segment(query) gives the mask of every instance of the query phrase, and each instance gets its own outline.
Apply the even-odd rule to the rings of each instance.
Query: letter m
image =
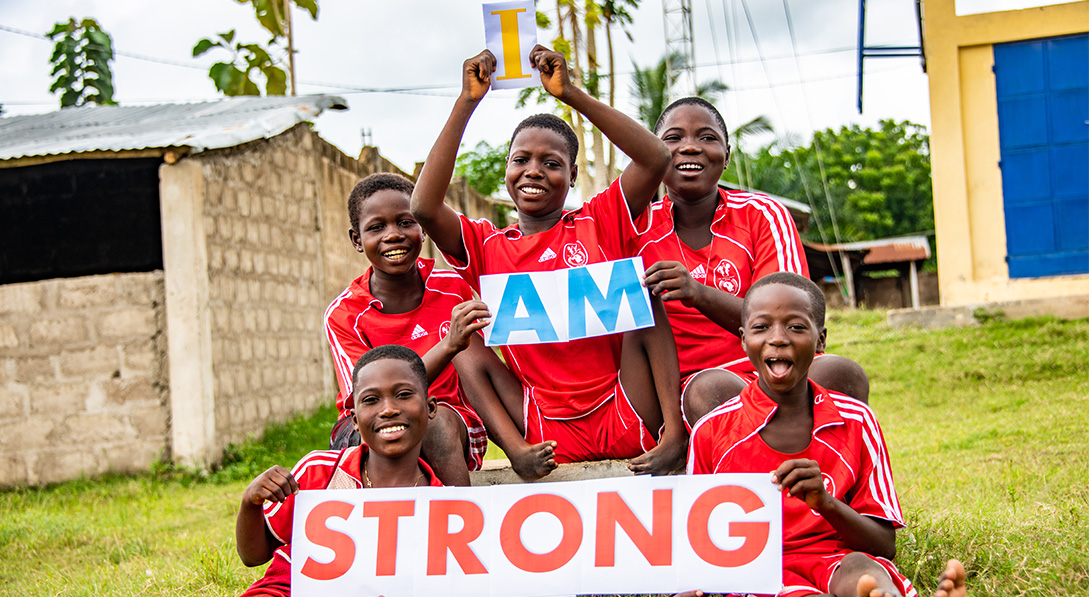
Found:
[[[631,310],[635,325],[633,329],[653,325],[654,320],[643,294],[644,290],[632,259],[613,261],[607,290],[604,295],[586,267],[569,269],[569,331],[571,339],[587,337],[586,310],[587,302],[605,328],[607,333],[615,333],[622,300],[626,299]]]

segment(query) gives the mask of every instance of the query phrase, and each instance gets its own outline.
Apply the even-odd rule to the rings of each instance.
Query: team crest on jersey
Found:
[[[424,336],[428,335],[428,332],[417,323],[411,335],[411,339],[415,340]]]
[[[694,279],[702,281],[706,280],[706,269],[703,264],[699,264],[695,269],[691,270],[690,274]]]
[[[538,260],[539,263],[554,259],[558,256],[556,254],[550,247],[546,247],[545,251],[541,255]]]
[[[564,261],[568,267],[580,267],[588,264],[588,253],[583,244],[579,241],[566,244],[563,249],[563,255]]]
[[[836,496],[836,488],[835,483],[831,475],[826,472],[822,472],[822,477],[827,493],[832,496]]]
[[[731,261],[724,259],[714,268],[714,285],[721,290],[736,296],[740,292],[741,286],[741,282],[739,272],[737,268]]]
[[[449,333],[451,325],[451,321],[445,321],[440,325],[439,329],[440,341],[446,337]]]

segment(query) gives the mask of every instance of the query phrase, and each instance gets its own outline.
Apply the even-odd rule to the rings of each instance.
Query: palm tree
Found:
[[[637,100],[637,110],[639,118],[652,130],[668,103],[673,82],[669,75],[669,65],[685,65],[687,61],[681,52],[675,52],[663,57],[654,68],[642,69],[633,64],[634,68],[632,91]],[[697,84],[694,95],[713,103],[715,96],[728,90],[728,86],[720,80],[714,79]],[[762,123],[767,124],[765,119]]]

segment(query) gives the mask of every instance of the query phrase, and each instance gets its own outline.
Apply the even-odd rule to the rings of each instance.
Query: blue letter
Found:
[[[559,340],[541,300],[528,274],[511,274],[507,280],[500,303],[492,323],[493,327],[490,338],[490,345],[507,345],[509,334],[514,331],[535,331],[540,343],[555,342]],[[516,314],[519,303],[523,304],[527,312],[527,317],[517,317]]]
[[[644,291],[632,260],[613,261],[606,297],[602,294],[586,267],[569,269],[569,324],[570,338],[574,339],[586,337],[586,302],[588,302],[607,330],[612,331],[616,326],[621,302],[626,295],[637,328],[653,325],[654,320],[643,296]]]

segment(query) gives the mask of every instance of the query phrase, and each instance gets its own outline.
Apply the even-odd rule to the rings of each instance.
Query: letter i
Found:
[[[518,19],[518,13],[525,12],[524,8],[494,11],[490,14],[499,16],[502,34],[503,56],[503,61],[505,72],[504,76],[496,76],[500,80],[527,78],[531,76],[523,73],[522,68]]]

